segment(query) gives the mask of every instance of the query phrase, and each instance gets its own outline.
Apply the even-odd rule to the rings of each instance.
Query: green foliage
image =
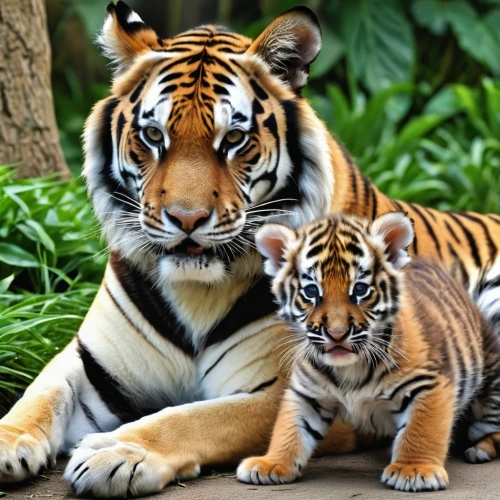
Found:
[[[16,390],[24,388],[40,370],[75,334],[98,288],[98,284],[102,277],[105,260],[96,258],[102,248],[97,232],[97,226],[87,199],[84,185],[80,179],[62,182],[50,177],[38,179],[14,180],[14,167],[2,166],[0,170],[0,252],[0,414],[8,405]]]
[[[271,19],[291,7],[302,4],[310,6],[320,18],[324,37],[324,49],[318,60],[319,70],[313,70],[310,77],[332,80],[347,86],[350,78],[355,78],[358,83],[372,95],[395,83],[429,81],[433,87],[458,80],[473,85],[484,75],[500,77],[500,3],[495,0],[348,0],[307,0],[299,2],[288,0],[261,0],[261,11],[265,17],[243,30],[250,36],[255,37]]]
[[[356,79],[361,80],[372,93],[387,87],[391,82],[404,82],[411,81],[411,71],[415,56],[415,45],[414,38],[410,24],[401,8],[401,3],[396,0],[352,0],[344,3],[339,11],[340,17],[340,33],[345,44],[347,61]]]
[[[337,86],[329,84],[326,89],[326,96],[311,95],[310,100],[319,114],[326,122],[333,133],[342,140],[365,174],[386,194],[393,197],[443,209],[467,210],[500,213],[500,84],[486,77],[476,90],[460,84],[446,86],[427,102],[420,116],[412,116],[409,112],[409,104],[422,91],[409,84],[394,84],[368,100],[357,90],[350,103]]]
[[[417,24],[426,28],[435,35],[442,36],[450,27],[456,37],[461,48],[475,60],[486,65],[496,77],[500,75],[500,60],[497,55],[500,48],[500,7],[492,7],[484,16],[480,16],[472,5],[464,0],[447,1],[439,0],[415,0],[412,4],[412,12]]]
[[[100,83],[95,83],[84,88],[76,76],[74,70],[67,68],[64,73],[64,81],[55,82],[53,86],[54,101],[61,145],[63,149],[67,163],[73,175],[78,176],[82,169],[82,157],[81,138],[85,121],[92,107],[97,101],[109,95],[108,84]]]

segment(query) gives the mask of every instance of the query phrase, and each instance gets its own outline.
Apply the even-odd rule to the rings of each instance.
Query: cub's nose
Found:
[[[170,209],[172,210],[165,209],[165,213],[168,220],[177,227],[183,230],[187,234],[189,234],[204,224],[208,220],[210,213],[204,210],[200,210],[195,212],[183,212],[177,209]]]
[[[349,327],[345,328],[335,328],[327,329],[327,332],[330,337],[337,342],[341,342],[347,339],[350,333],[351,329],[350,325]]]

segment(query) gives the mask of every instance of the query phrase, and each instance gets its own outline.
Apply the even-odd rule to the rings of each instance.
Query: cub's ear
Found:
[[[407,215],[402,212],[390,212],[376,218],[372,224],[371,229],[371,235],[385,250],[389,257],[389,260],[396,269],[400,269],[406,265],[411,259],[408,253],[407,249],[414,239],[414,233],[413,222]]]
[[[279,224],[269,223],[264,225],[256,232],[255,239],[258,251],[267,259],[264,265],[265,272],[270,276],[276,276],[282,264],[282,262],[287,246],[296,239],[296,234],[293,230],[286,226]]]
[[[307,82],[310,65],[316,58],[321,48],[322,42],[320,25],[314,13],[308,7],[296,7],[286,12],[272,22],[248,49],[247,54],[257,54],[265,60],[274,74],[279,75],[281,79],[289,84],[292,89],[298,92]]]
[[[123,71],[129,67],[137,56],[159,46],[159,39],[155,31],[143,22],[139,15],[123,2],[120,1],[115,4],[111,3],[107,5],[105,22],[97,40],[102,49],[104,54],[112,63],[115,67],[115,74]]]

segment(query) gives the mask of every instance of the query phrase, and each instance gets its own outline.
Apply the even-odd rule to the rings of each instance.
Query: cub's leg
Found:
[[[292,482],[300,476],[302,469],[326,434],[332,423],[336,412],[334,408],[335,402],[326,403],[305,393],[303,388],[297,389],[292,385],[285,393],[274,429],[269,449],[265,456],[248,458],[241,463],[237,471],[237,476],[239,480],[246,483],[263,484],[276,484]]]
[[[497,453],[500,447],[500,347],[498,339],[493,332],[488,332],[485,336],[486,365],[484,371],[484,378],[487,384],[484,388],[482,394],[471,403],[471,410],[474,420],[468,431],[469,439],[476,445],[466,450],[465,455],[466,460],[471,463],[482,463],[491,461],[497,457]]]
[[[405,399],[401,402],[402,413],[395,412],[401,426],[393,445],[392,463],[385,470],[382,476],[382,482],[398,490],[415,492],[446,489],[449,482],[444,465],[449,445],[454,419],[454,396],[451,383],[441,378],[426,391],[415,395],[413,401]],[[412,398],[411,392],[405,398]]]
[[[83,373],[82,363],[76,352],[76,345],[73,341],[67,348],[49,363],[7,415],[0,420],[0,483],[15,482],[21,481],[31,476],[39,474],[42,469],[50,465],[54,466],[57,453],[61,450],[67,433],[68,425],[74,414],[77,403],[78,385]],[[79,436],[75,435],[75,440],[81,438],[84,432],[92,431],[81,424]]]

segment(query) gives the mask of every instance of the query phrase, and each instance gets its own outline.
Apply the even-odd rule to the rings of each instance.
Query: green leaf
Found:
[[[500,83],[496,83],[486,77],[482,82],[483,87],[485,91],[486,100],[486,104],[485,108],[488,116],[488,124],[493,137],[500,137]]]
[[[449,3],[448,1],[431,0],[415,0],[411,6],[411,11],[418,25],[428,29],[435,35],[442,36],[446,31],[448,25],[448,21],[446,15],[446,8]]]
[[[11,284],[15,277],[15,274],[13,274],[1,280],[0,281],[0,294],[7,292]]]
[[[0,261],[12,266],[21,267],[39,267],[39,263],[33,255],[16,245],[8,243],[4,243],[0,242]]]
[[[495,9],[491,11],[482,19],[479,18],[477,13],[472,6],[464,1],[455,1],[449,3],[447,10],[446,15],[458,40],[460,47],[478,61],[488,66],[495,75],[500,75],[500,36],[499,32],[500,20],[500,9]]]
[[[414,63],[415,53],[415,46],[412,28],[405,15],[402,3],[395,0],[351,0],[343,3],[340,13],[343,40],[346,47],[348,62],[357,78],[372,92],[388,87],[392,82],[406,82],[411,81],[411,70]]]
[[[447,86],[434,95],[428,102],[423,109],[422,114],[433,115],[431,114],[451,116],[463,110],[463,106],[461,106],[456,92],[453,86]]]
[[[23,223],[17,225],[18,229],[29,238],[34,241],[40,243],[48,250],[53,253],[55,253],[55,246],[53,241],[40,223],[32,219],[28,219]]]

